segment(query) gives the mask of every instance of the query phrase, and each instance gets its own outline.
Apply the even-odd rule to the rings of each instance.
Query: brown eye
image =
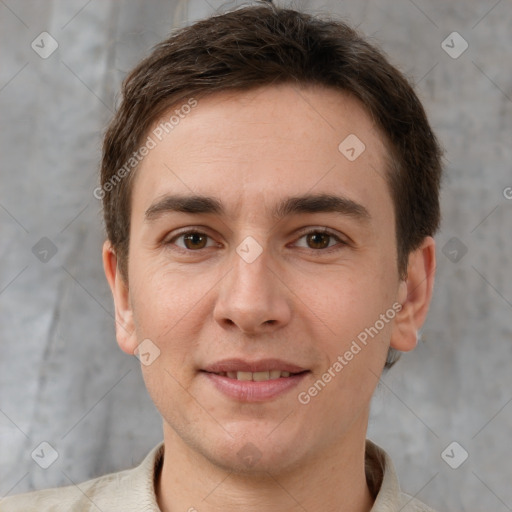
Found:
[[[308,242],[308,246],[314,249],[323,249],[328,247],[332,235],[325,233],[317,232],[313,232],[305,236]]]
[[[183,235],[182,234],[184,242],[186,248],[191,250],[204,248],[206,245],[208,237],[204,234],[194,232]]]
[[[320,229],[311,230],[306,232],[300,237],[296,243],[297,246],[319,252],[340,249],[347,245],[340,237],[333,233],[319,228]]]
[[[194,251],[198,251],[215,245],[213,241],[208,235],[202,232],[191,230],[193,231],[189,231],[183,232],[166,242],[166,245],[175,246],[182,250]]]

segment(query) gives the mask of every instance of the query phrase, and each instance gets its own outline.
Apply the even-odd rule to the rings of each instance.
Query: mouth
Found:
[[[225,396],[240,402],[261,402],[275,399],[294,388],[311,371],[282,360],[270,359],[250,362],[239,359],[231,359],[218,362],[199,371],[207,378],[211,384]]]
[[[271,370],[269,371],[250,372],[244,371],[214,372],[207,372],[216,375],[233,379],[240,381],[249,381],[260,382],[278,379],[283,378],[287,378],[291,376],[299,375],[307,371],[293,373],[288,371],[278,370]]]

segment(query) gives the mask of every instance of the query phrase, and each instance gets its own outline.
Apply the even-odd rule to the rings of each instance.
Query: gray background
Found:
[[[115,343],[112,300],[102,270],[100,253],[103,236],[99,201],[94,198],[102,134],[112,112],[122,76],[174,28],[213,13],[222,3],[211,0],[165,1],[25,1],[0,0],[0,86],[1,130],[0,247],[0,496],[57,485],[64,485],[137,464],[161,438],[161,421],[144,388],[137,360],[122,353]],[[432,308],[417,350],[407,355],[382,380],[374,400],[369,436],[392,454],[404,490],[443,511],[512,511],[512,371],[512,307],[511,236],[512,202],[503,191],[512,185],[512,0],[469,1],[419,0],[281,2],[277,4],[300,6],[311,12],[339,14],[372,38],[416,84],[434,128],[446,149],[446,171],[442,195],[443,223],[438,238],[438,271]],[[58,451],[58,460],[45,471],[32,460],[31,452],[45,440]],[[47,60],[39,57],[30,44],[44,30],[57,40],[59,47]],[[454,440],[470,454],[458,469],[451,469],[440,454]],[[457,30],[470,47],[456,59],[442,49],[442,41]],[[31,249],[43,237],[49,238],[58,252],[45,263]],[[452,460],[459,460],[460,448],[454,449]],[[448,45],[461,48],[459,42],[448,40]]]

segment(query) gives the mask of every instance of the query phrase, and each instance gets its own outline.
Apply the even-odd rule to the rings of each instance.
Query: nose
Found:
[[[290,321],[291,315],[291,293],[284,283],[271,261],[271,256],[266,249],[253,261],[247,260],[235,253],[233,257],[233,268],[219,284],[220,288],[214,311],[214,318],[224,328],[231,328],[235,326],[246,334],[254,334],[270,332],[280,329]]]

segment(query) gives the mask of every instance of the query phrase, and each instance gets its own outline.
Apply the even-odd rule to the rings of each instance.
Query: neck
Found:
[[[374,503],[368,488],[364,469],[366,429],[359,429],[359,434],[349,433],[334,447],[330,446],[296,465],[291,469],[274,473],[267,471],[254,474],[242,474],[222,468],[185,443],[168,425],[164,423],[164,436],[165,450],[163,467],[156,486],[157,499],[162,512],[188,511],[193,512],[225,512],[238,511],[242,508],[248,512],[259,512],[263,510],[270,512],[318,512],[322,511],[369,512]]]

